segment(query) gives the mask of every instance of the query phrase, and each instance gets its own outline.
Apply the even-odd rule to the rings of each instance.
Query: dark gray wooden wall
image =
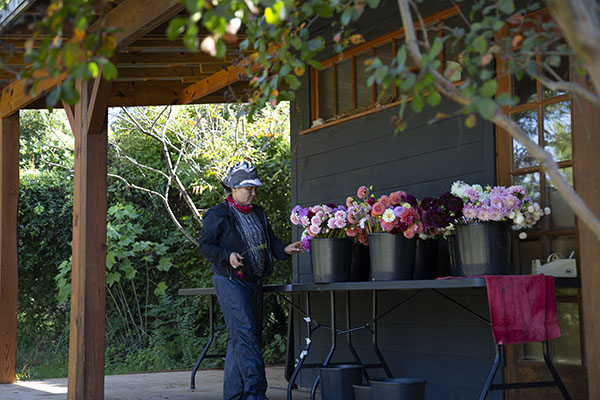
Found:
[[[377,195],[401,189],[418,197],[433,196],[449,189],[452,182],[459,179],[472,183],[491,184],[495,183],[495,155],[493,126],[481,121],[472,129],[464,128],[461,115],[431,122],[438,111],[452,116],[456,108],[447,101],[435,109],[427,108],[420,114],[406,113],[408,128],[396,135],[391,120],[399,110],[392,108],[302,135],[298,133],[311,126],[309,81],[305,76],[303,87],[292,104],[291,129],[292,202],[304,206],[326,203],[344,204],[346,196],[354,194],[360,185],[372,185]],[[490,329],[468,313],[433,293],[422,293],[383,318],[380,331],[380,347],[395,376],[424,378],[428,381],[426,399],[477,399],[493,360],[495,349]],[[367,40],[400,27],[396,3],[386,0],[380,9],[369,11],[357,26]],[[447,293],[486,316],[488,311],[485,289],[447,291]],[[353,325],[359,325],[369,319],[371,308],[370,293],[353,293]],[[322,362],[329,349],[330,338],[328,330],[319,329],[314,334],[312,348],[307,362]],[[310,254],[302,254],[294,259],[293,276],[295,282],[312,282]],[[374,362],[368,331],[361,331],[353,335],[353,340],[365,362]],[[319,294],[313,297],[314,318],[324,323],[328,320],[329,301],[327,296]],[[296,314],[294,333],[295,355],[305,347],[305,322]],[[380,298],[380,309],[384,310],[402,300],[406,293],[384,292]],[[340,349],[335,353],[334,362],[351,361],[350,353],[344,348],[345,339],[340,337]],[[311,386],[317,370],[306,370],[297,382],[302,386]],[[427,3],[433,11],[448,7],[448,2],[432,1]],[[383,370],[372,370],[373,377],[384,377]],[[338,315],[343,315],[341,297],[338,302]],[[490,399],[503,398],[499,393],[491,393]],[[320,34],[327,36],[327,28],[318,28]],[[297,298],[298,305],[304,306],[304,300]],[[296,230],[293,235],[298,239],[300,231]],[[337,324],[346,324],[342,318]]]

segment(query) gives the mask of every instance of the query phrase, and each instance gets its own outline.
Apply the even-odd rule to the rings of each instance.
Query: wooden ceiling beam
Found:
[[[245,66],[241,64],[235,66],[231,66],[210,76],[210,77],[188,86],[182,92],[178,100],[179,104],[188,104],[211,94],[237,82],[242,80],[245,75]]]
[[[150,81],[152,82],[114,82],[112,88],[109,103],[109,107],[128,106],[141,106],[172,105],[181,104],[180,99],[181,94],[190,84],[178,82]],[[200,98],[195,99],[185,104],[216,103],[229,103],[234,102],[239,99],[246,100],[247,81],[240,81],[230,85],[235,98],[231,97],[226,87],[218,91],[214,91]]]
[[[219,70],[212,72],[209,71],[205,72],[201,72],[201,68],[198,66],[193,67],[191,66],[178,66],[174,67],[135,67],[119,68],[117,81],[122,80],[137,79],[153,79],[170,78],[191,79],[199,79],[207,77]]]
[[[237,59],[230,56],[223,58],[215,58],[208,54],[201,51],[194,52],[182,51],[172,51],[170,52],[127,52],[119,54],[119,65],[127,66],[128,65],[156,65],[160,64],[173,65],[206,64],[229,65]]]
[[[136,40],[145,33],[149,32],[184,9],[184,5],[175,0],[125,0],[106,15],[103,21],[104,26],[117,27],[122,29],[114,35],[118,49],[125,47]],[[23,81],[16,81],[4,88],[0,96],[0,117],[5,117],[13,114],[38,98],[46,94],[66,79],[66,74],[62,74],[58,77],[47,79],[39,83],[36,94],[32,95]],[[93,25],[90,29],[94,29]]]

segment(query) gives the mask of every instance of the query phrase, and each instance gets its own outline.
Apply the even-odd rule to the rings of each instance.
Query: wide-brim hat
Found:
[[[255,186],[262,186],[262,184],[258,177],[258,173],[254,165],[247,161],[243,161],[235,164],[229,171],[227,176],[222,180],[222,184],[226,187],[233,188]]]

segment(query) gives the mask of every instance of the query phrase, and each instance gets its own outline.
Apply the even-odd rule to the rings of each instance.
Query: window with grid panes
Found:
[[[312,121],[321,120],[328,122],[373,109],[379,105],[391,104],[400,99],[398,89],[394,87],[383,88],[376,85],[369,87],[367,81],[369,75],[366,71],[365,62],[374,57],[379,58],[384,65],[389,65],[396,55],[397,50],[403,45],[402,30],[398,30],[361,45],[342,54],[322,62],[324,68],[320,70],[313,70],[312,79],[312,85],[314,96],[312,102]],[[458,9],[454,7],[424,18],[428,40],[432,43],[436,36],[442,35],[442,31],[438,28],[439,22],[444,21],[444,25],[451,27],[464,25],[464,20],[457,15]],[[441,55],[444,67],[456,71],[451,77],[453,81],[461,81],[460,65],[458,61],[459,50],[454,47],[447,41]],[[424,40],[423,32],[420,28],[417,32],[420,41]],[[410,67],[410,57],[407,62]]]
[[[537,259],[545,260],[550,254],[559,253],[565,257],[575,256],[576,247],[574,217],[573,212],[536,161],[521,144],[513,139],[511,149],[511,162],[510,173],[513,184],[525,186],[532,197],[544,207],[550,207],[552,212],[549,216],[545,216],[532,231],[528,232],[527,239],[517,241],[517,271],[523,274],[530,274],[532,260]],[[508,113],[523,129],[531,140],[537,143],[552,154],[562,173],[572,185],[574,164],[572,146],[572,132],[571,128],[572,102],[570,95],[548,89],[535,80],[526,76],[519,80],[511,76],[510,83],[511,94],[519,97],[521,103],[510,108]],[[557,363],[574,364],[581,364],[581,354],[578,289],[565,289],[557,288],[557,304],[561,333],[561,337],[553,342],[553,358]],[[521,345],[521,360],[543,361],[542,348],[536,343]],[[566,57],[556,71],[564,80],[569,80],[569,63]]]

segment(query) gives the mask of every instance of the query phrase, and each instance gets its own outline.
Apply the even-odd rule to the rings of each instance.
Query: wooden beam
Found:
[[[89,134],[89,105],[93,103],[89,97],[91,83],[79,81],[77,86],[82,98],[74,107],[75,124],[72,128],[75,140],[72,263],[72,284],[69,349],[68,400],[99,400],[104,399],[105,301],[106,260],[107,157],[107,113],[104,114],[104,123],[101,131],[96,134]]]
[[[135,67],[119,68],[117,81],[125,81],[133,78],[144,79],[176,78],[181,80],[186,79],[196,79],[205,78],[218,71],[218,70],[211,72],[201,72],[200,66],[181,66],[169,67],[161,66],[159,67]]]
[[[112,85],[112,82],[109,82],[103,79],[100,72],[98,76],[92,83],[93,87],[91,92],[90,101],[88,108],[88,119],[87,124],[90,134],[101,134],[105,127],[108,109],[109,98]]]
[[[576,221],[577,235],[579,250],[578,264],[582,288],[582,321],[584,334],[583,341],[587,368],[589,399],[596,399],[600,398],[600,335],[600,244],[593,233],[581,221]],[[574,181],[576,190],[595,215],[600,215],[600,172],[598,158],[600,151],[600,137],[597,133],[597,128],[600,124],[600,114],[595,104],[591,104],[583,99],[577,98],[573,102],[573,149],[575,162],[574,171]],[[576,73],[572,73],[573,77],[590,90],[593,90],[590,82],[583,79]]]
[[[109,101],[109,106],[113,107],[126,106],[143,106],[183,104],[180,99],[182,93],[189,85],[188,83],[165,81],[154,81],[150,82],[114,82]],[[225,87],[217,91],[184,104],[229,103],[235,102],[237,100],[225,94]],[[247,82],[241,81],[230,85],[237,99],[246,100]]]
[[[230,66],[236,59],[228,55],[224,58],[215,58],[208,54],[201,51],[194,52],[184,51],[172,51],[170,52],[128,52],[119,54],[119,66],[132,66],[155,65],[170,65],[174,66],[179,65],[213,64],[217,66]]]
[[[145,33],[149,32],[184,9],[184,5],[175,0],[125,0],[106,15],[103,21],[104,26],[122,28],[115,36],[117,44],[117,49],[124,48],[130,43],[136,40]],[[66,78],[65,73],[59,77],[46,80],[40,83],[40,87],[35,94],[30,93],[24,82],[16,81],[5,88],[0,96],[0,117],[8,116],[23,108],[40,97],[44,96]],[[96,24],[89,28],[93,30]]]
[[[0,258],[0,383],[11,383],[15,382],[17,341],[17,308],[18,288],[17,245],[17,219],[19,184],[19,115],[17,113],[9,117],[0,119]]]
[[[232,66],[222,71],[216,73],[209,77],[191,85],[190,85],[183,90],[178,100],[178,104],[188,104],[220,90],[241,80],[245,74],[245,65],[239,65],[237,66]]]

